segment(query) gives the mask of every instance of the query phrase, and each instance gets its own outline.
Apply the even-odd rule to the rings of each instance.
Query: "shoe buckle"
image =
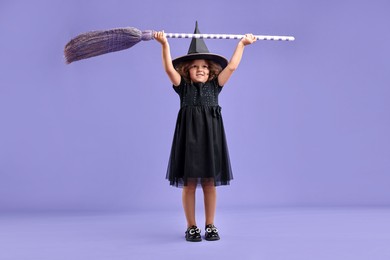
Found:
[[[199,234],[200,233],[200,229],[198,228],[192,228],[189,230],[189,234],[191,235],[195,235],[193,234],[197,233]]]

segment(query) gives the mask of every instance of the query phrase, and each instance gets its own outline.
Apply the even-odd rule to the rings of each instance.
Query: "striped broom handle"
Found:
[[[244,35],[224,34],[199,34],[179,33],[165,33],[166,37],[169,38],[191,38],[212,39],[240,39],[246,36]],[[261,35],[254,35],[257,39],[258,40],[262,40],[283,41],[293,41],[296,39],[292,36],[281,36]]]

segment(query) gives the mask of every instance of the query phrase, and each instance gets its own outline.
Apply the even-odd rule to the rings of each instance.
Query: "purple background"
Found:
[[[386,1],[305,1],[241,1],[231,4],[221,1],[74,1],[42,1],[0,1],[0,211],[71,210],[121,210],[180,207],[180,190],[168,186],[165,174],[179,102],[162,68],[159,44],[153,41],[140,43],[128,50],[65,65],[62,50],[68,40],[80,33],[92,30],[128,26],[172,32],[192,32],[197,19],[202,33],[246,33],[296,36],[296,42],[260,42],[246,48],[242,63],[221,94],[220,98],[235,179],[230,187],[219,188],[219,206],[390,206],[390,115],[390,50],[389,17],[390,3]],[[230,58],[237,42],[233,40],[208,40],[207,44],[210,50]],[[187,52],[190,40],[170,39],[172,56],[177,57]]]

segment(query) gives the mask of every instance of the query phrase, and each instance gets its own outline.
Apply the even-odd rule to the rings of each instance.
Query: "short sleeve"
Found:
[[[173,88],[176,93],[180,95],[182,92],[183,86],[184,88],[185,81],[183,77],[181,77],[181,80],[179,85],[178,86],[172,85]]]
[[[214,86],[217,91],[217,93],[220,93],[222,90],[223,86],[220,86],[218,81],[218,77],[214,78],[212,81]]]

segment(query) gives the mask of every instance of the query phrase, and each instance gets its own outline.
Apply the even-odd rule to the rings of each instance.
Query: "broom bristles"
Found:
[[[129,48],[133,46],[142,40],[148,40],[152,39],[152,31],[147,31],[143,32],[136,28],[132,27],[126,27],[124,28],[119,28],[106,30],[87,32],[77,36],[68,42],[65,47],[64,53],[67,64],[76,61],[100,55],[112,52],[120,51]]]

